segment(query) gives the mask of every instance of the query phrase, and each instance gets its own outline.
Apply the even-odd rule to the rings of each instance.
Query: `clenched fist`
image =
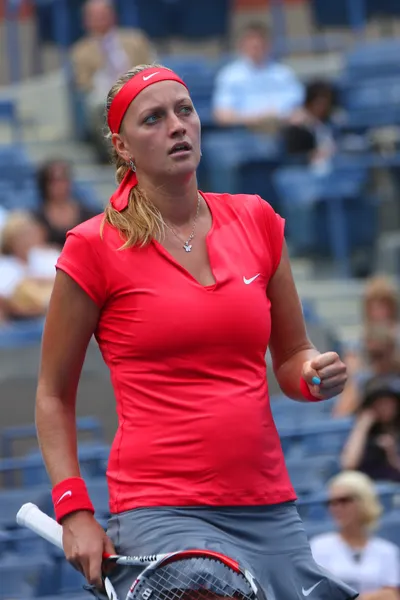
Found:
[[[339,395],[343,390],[347,380],[347,373],[346,366],[341,360],[339,356],[336,352],[328,352],[319,355],[310,361],[306,361],[303,365],[302,376],[306,382],[312,395],[321,399],[328,399]]]

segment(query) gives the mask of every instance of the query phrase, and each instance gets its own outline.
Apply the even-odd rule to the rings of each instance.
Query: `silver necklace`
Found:
[[[201,197],[199,193],[198,195],[197,208],[195,216],[193,222],[192,230],[187,240],[185,242],[174,229],[166,223],[165,224],[167,227],[173,234],[183,245],[184,250],[187,252],[191,252],[192,248],[192,244],[190,243],[193,239],[195,235],[196,226],[199,213]]]

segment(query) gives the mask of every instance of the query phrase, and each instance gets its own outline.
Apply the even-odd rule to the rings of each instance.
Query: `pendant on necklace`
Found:
[[[186,252],[190,252],[192,249],[192,245],[187,243],[186,241],[183,247],[184,248]]]

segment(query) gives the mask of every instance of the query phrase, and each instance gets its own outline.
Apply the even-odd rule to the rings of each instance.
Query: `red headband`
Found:
[[[120,90],[114,98],[108,112],[108,125],[112,133],[119,133],[122,121],[131,103],[144,89],[153,84],[162,81],[175,81],[187,87],[183,80],[176,74],[172,71],[166,68],[151,67],[142,71],[131,78]],[[135,172],[129,169],[116,191],[112,196],[110,201],[114,209],[118,211],[122,211],[128,206],[130,190],[137,185],[138,181]]]

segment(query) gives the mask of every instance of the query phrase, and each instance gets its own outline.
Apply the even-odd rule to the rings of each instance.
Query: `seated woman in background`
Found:
[[[329,505],[332,516],[339,531],[318,535],[309,542],[315,561],[352,587],[360,593],[359,600],[399,600],[400,574],[400,553],[398,548],[390,542],[375,536],[373,532],[382,511],[373,483],[365,474],[347,470],[336,476],[329,484]]]
[[[299,157],[312,164],[327,161],[332,157],[336,150],[332,126],[330,120],[335,107],[335,90],[329,82],[321,81],[314,81],[307,85],[304,104],[302,108],[294,112],[288,123],[283,129],[282,134],[285,147],[287,153]]]
[[[367,390],[353,429],[343,451],[341,462],[344,469],[357,469],[365,473],[375,480],[400,481],[400,378],[396,377],[372,379],[367,385]]]
[[[37,176],[37,184],[41,198],[41,206],[36,215],[40,223],[44,226],[47,236],[47,241],[51,244],[55,244],[61,248],[64,244],[67,231],[84,221],[93,217],[97,213],[80,204],[78,200],[73,197],[72,188],[72,179],[69,165],[65,161],[59,160],[46,162],[39,170]]]
[[[1,232],[0,255],[0,321],[15,318],[30,318],[42,316],[46,313],[55,275],[55,264],[59,255],[59,251],[46,245],[44,229],[31,215],[21,212],[10,213]]]
[[[355,414],[361,403],[367,382],[375,377],[384,376],[400,375],[400,360],[395,329],[389,324],[367,324],[364,334],[363,344],[358,354],[351,359],[347,357],[346,362],[349,378],[346,387],[335,404],[333,411],[335,417],[342,417]]]

